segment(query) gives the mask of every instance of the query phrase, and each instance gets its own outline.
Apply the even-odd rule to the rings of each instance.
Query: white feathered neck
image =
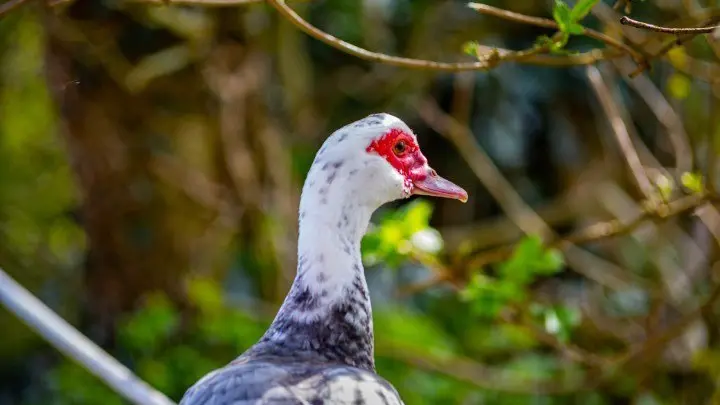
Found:
[[[273,323],[261,341],[281,347],[313,352],[326,359],[368,369],[374,370],[371,305],[361,259],[360,242],[367,229],[371,215],[383,203],[403,197],[403,177],[380,157],[366,150],[371,141],[392,126],[411,132],[401,120],[386,114],[378,114],[349,125],[335,132],[325,143],[318,153],[305,181],[301,198],[299,214],[298,265],[295,281]]]

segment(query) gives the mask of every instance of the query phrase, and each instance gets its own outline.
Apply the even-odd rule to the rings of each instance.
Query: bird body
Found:
[[[404,122],[390,114],[374,114],[335,131],[325,142],[317,154],[305,182],[300,203],[297,274],[290,290],[273,322],[261,339],[233,362],[206,375],[187,391],[180,405],[288,405],[293,404],[332,405],[401,405],[402,401],[394,387],[375,373],[373,338],[372,309],[360,254],[360,242],[367,229],[372,213],[384,203],[418,194],[467,200],[464,190],[437,175],[427,164],[414,135]]]

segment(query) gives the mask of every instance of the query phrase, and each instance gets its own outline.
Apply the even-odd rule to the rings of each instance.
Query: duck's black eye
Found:
[[[405,141],[400,140],[402,141],[398,141],[393,147],[393,150],[396,155],[401,155],[406,152],[407,147]]]

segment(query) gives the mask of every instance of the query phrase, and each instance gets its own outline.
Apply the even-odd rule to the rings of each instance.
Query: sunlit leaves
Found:
[[[130,318],[128,320],[120,331],[120,337],[123,344],[127,347],[142,353],[155,351],[173,332],[179,323],[179,314],[170,301],[164,294],[153,294],[148,297],[143,307]]]
[[[191,280],[187,284],[187,292],[189,300],[202,312],[206,314],[211,314],[222,310],[223,308],[222,291],[218,283],[213,280],[205,278],[196,278]]]
[[[526,283],[532,280],[536,275],[551,275],[561,270],[564,263],[561,253],[555,249],[546,249],[538,236],[529,236],[520,241],[516,247],[510,259],[500,264],[499,272],[502,277],[508,280],[512,280],[519,283]]]
[[[174,305],[166,295],[159,293],[149,295],[141,307],[118,324],[119,351],[132,360],[132,367],[138,376],[171,397],[178,397],[202,376],[245,350],[261,337],[267,326],[266,320],[256,318],[225,304],[222,290],[216,281],[206,278],[195,278],[187,283],[188,303],[199,312],[198,317],[182,317],[182,326],[180,309]],[[101,403],[110,403],[119,397],[97,382],[95,377],[83,371],[79,365],[67,362],[51,371],[59,404],[90,405]]]
[[[415,201],[398,210],[386,214],[380,221],[378,225],[371,229],[362,241],[363,261],[369,265],[381,262],[390,267],[396,267],[409,258],[414,251],[424,254],[437,254],[443,247],[443,242],[439,233],[429,226],[429,219],[432,213],[432,207],[430,203],[424,200],[415,200]]]
[[[495,318],[510,302],[519,302],[525,299],[526,293],[522,286],[511,281],[500,279],[495,279],[478,274],[475,274],[466,287],[461,293],[461,297],[469,303],[475,314],[483,318]]]
[[[671,49],[667,52],[668,59],[673,66],[678,69],[681,69],[687,66],[688,62],[688,57],[684,47],[680,46],[676,46]]]
[[[571,20],[576,22],[581,20],[587,16],[593,7],[597,4],[599,0],[578,0],[575,5],[571,11],[570,16]]]
[[[556,250],[544,247],[540,238],[536,236],[530,236],[523,239],[515,248],[510,258],[498,266],[497,277],[492,277],[477,273],[472,278],[468,285],[462,292],[462,296],[471,306],[477,315],[492,318],[498,315],[501,310],[511,303],[521,303],[526,299],[527,293],[526,286],[537,278],[554,274],[561,270],[564,264],[563,256]]]
[[[223,292],[218,283],[214,280],[207,278],[196,278],[189,281],[187,285],[187,292],[190,303],[196,307],[201,313],[197,320],[197,331],[199,335],[206,342],[231,346],[240,352],[250,346],[264,331],[264,325],[243,312],[228,307],[223,300]],[[243,325],[237,328],[233,325]]]
[[[52,403],[58,405],[91,405],[101,403],[107,405],[123,405],[126,403],[106,385],[98,382],[97,378],[75,363],[69,361],[65,361],[49,372],[53,387],[57,394],[53,396]]]
[[[704,190],[703,181],[703,176],[697,173],[686,172],[681,175],[681,181],[684,187],[690,191],[694,193],[700,193]]]
[[[692,83],[689,77],[681,73],[674,73],[667,79],[667,86],[669,94],[674,98],[680,100],[686,99],[689,95],[692,87]]]
[[[585,29],[579,22],[587,15],[598,0],[580,0],[571,8],[562,0],[555,0],[553,11],[553,18],[558,25],[559,35],[553,38],[544,37],[539,37],[535,44],[542,46],[547,46],[552,52],[559,52],[567,43],[570,35],[581,35],[585,33]]]
[[[693,368],[699,371],[703,371],[712,376],[720,381],[720,349],[706,349],[698,351],[693,357],[692,362]]]
[[[542,51],[560,54],[568,53],[564,49],[571,35],[581,35],[585,34],[585,27],[579,22],[588,15],[592,8],[600,0],[578,0],[571,9],[563,0],[555,0],[553,10],[553,18],[558,26],[558,33],[552,37],[542,35],[537,38],[534,45],[537,51],[539,47]],[[463,43],[462,52],[474,57],[480,57],[479,53],[480,45],[473,41]]]
[[[475,41],[469,41],[465,43],[464,43],[462,47],[462,52],[470,56],[477,57],[479,56],[478,49],[479,51],[479,44]]]
[[[560,31],[565,33],[579,35],[584,33],[584,27],[578,23],[587,15],[598,0],[580,0],[574,5],[572,9],[562,0],[555,0],[553,11],[553,17],[559,27]]]
[[[399,307],[394,307],[374,312],[374,317],[376,345],[381,346],[391,346],[398,345],[418,353],[432,354],[434,356],[441,356],[453,353],[456,349],[452,338],[445,333],[433,320],[422,315]],[[418,339],[421,335],[423,339]]]
[[[660,194],[664,201],[668,201],[671,196],[675,188],[674,180],[670,177],[664,174],[658,174],[653,180]]]
[[[560,31],[570,33],[571,29],[570,27],[573,25],[573,21],[571,18],[571,10],[565,2],[561,0],[556,0],[554,4],[553,13],[553,17],[559,27]],[[582,27],[579,28],[582,30]]]

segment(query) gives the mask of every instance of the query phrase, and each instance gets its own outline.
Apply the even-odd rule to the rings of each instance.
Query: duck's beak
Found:
[[[434,169],[428,167],[426,175],[412,181],[414,185],[413,194],[455,199],[459,200],[464,203],[467,202],[468,196],[467,191],[448,180],[439,176]]]

